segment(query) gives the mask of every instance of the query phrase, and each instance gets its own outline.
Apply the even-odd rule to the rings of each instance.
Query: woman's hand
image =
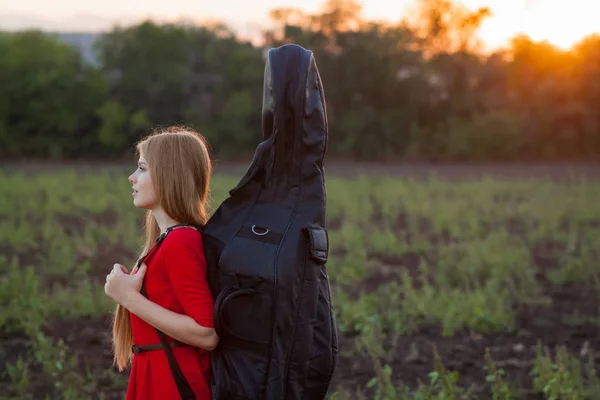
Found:
[[[113,267],[112,271],[106,276],[105,291],[106,294],[119,304],[124,305],[130,297],[140,292],[147,267],[145,263],[142,263],[140,268],[136,272],[135,268],[130,275],[126,268],[120,264],[116,263]]]

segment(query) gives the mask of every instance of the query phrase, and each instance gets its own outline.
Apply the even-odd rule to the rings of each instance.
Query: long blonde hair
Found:
[[[178,222],[201,227],[205,224],[208,218],[206,209],[209,193],[209,187],[212,168],[207,143],[204,137],[190,129],[182,127],[171,127],[166,129],[157,131],[144,138],[136,144],[136,156],[143,155],[146,160],[159,203],[168,216]],[[132,360],[133,354],[131,350],[133,343],[133,338],[129,311],[118,304],[113,316],[113,345],[114,361],[120,371],[124,370]],[[140,258],[149,251],[160,234],[160,230],[152,211],[148,209],[145,219],[145,243],[140,254]]]

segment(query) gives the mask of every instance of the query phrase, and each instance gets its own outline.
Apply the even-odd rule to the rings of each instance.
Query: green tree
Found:
[[[16,157],[48,157],[57,158],[76,155],[80,150],[80,146],[90,141],[93,136],[92,128],[94,124],[92,112],[105,98],[105,83],[93,68],[84,64],[78,51],[49,35],[36,31],[25,31],[0,36],[0,75],[2,79],[0,92],[0,155]]]

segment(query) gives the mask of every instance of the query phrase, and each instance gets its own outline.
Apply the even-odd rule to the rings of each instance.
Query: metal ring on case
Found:
[[[269,231],[269,229],[267,228],[263,228],[267,230],[263,233],[260,233],[256,232],[255,228],[256,226],[257,225],[253,225],[252,228],[251,227],[253,233],[259,236],[261,236],[266,235]]]

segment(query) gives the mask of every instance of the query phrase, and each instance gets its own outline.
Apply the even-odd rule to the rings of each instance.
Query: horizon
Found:
[[[126,2],[111,0],[88,5],[82,10],[78,2],[67,0],[57,1],[51,5],[40,0],[21,0],[18,4],[9,0],[0,0],[0,30],[11,31],[34,29],[56,33],[106,33],[116,25],[127,26],[149,19],[159,23],[185,19],[199,24],[218,21],[223,22],[242,38],[256,40],[263,30],[274,26],[268,14],[271,9],[293,7],[308,13],[320,12],[326,1],[310,0],[304,2],[302,7],[295,7],[292,0],[260,0],[252,3],[233,0],[222,0],[217,3],[192,2],[188,0],[173,0],[167,4],[153,0],[131,0]],[[510,39],[521,33],[525,34],[535,41],[545,40],[562,49],[568,49],[584,37],[600,31],[600,27],[594,19],[594,13],[588,11],[585,0],[571,0],[567,6],[558,0],[526,0],[520,3],[497,0],[467,0],[460,2],[471,10],[486,6],[490,7],[493,15],[484,21],[478,32],[486,50],[499,49],[509,44]],[[382,0],[371,0],[362,3],[361,17],[366,20],[377,20],[396,24],[406,17],[408,8],[415,3],[410,0],[402,0],[392,3]],[[567,22],[557,30],[557,17]]]

